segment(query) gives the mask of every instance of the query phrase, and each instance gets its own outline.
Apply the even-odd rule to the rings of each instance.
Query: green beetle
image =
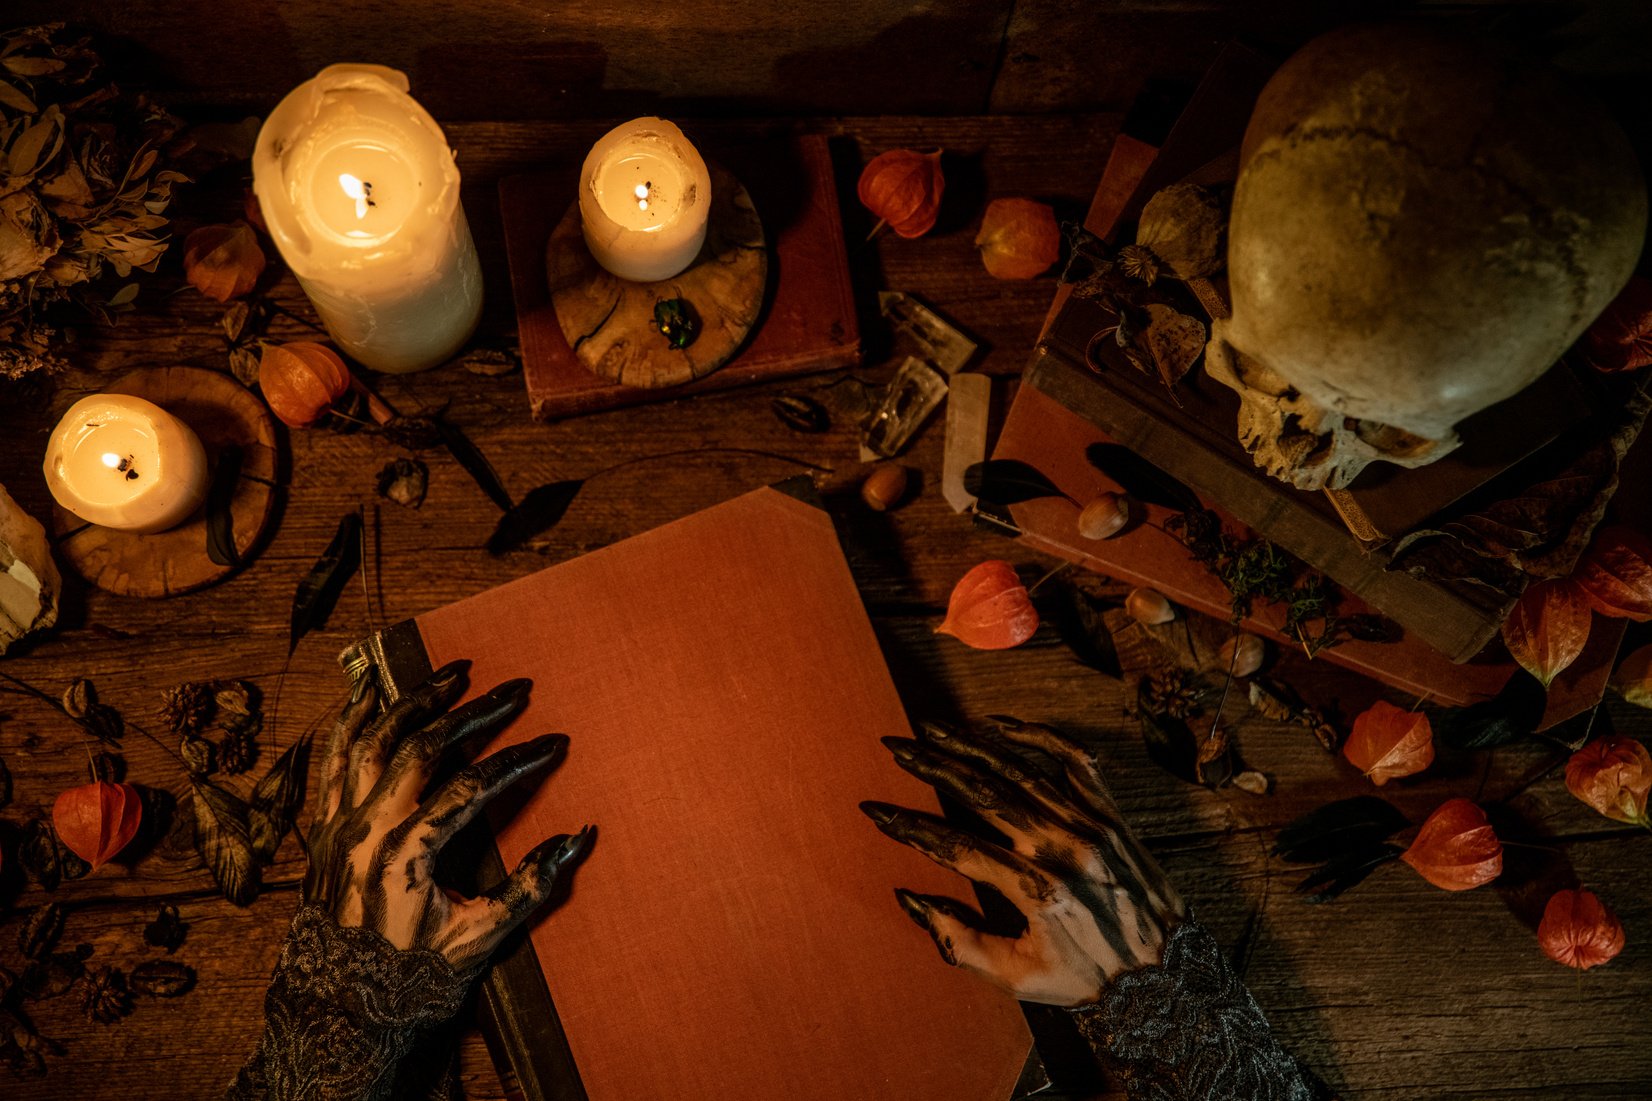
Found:
[[[673,349],[684,349],[694,342],[701,330],[701,321],[689,302],[684,298],[658,299],[653,310],[653,324]]]

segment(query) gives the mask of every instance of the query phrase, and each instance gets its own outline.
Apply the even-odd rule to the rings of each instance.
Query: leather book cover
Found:
[[[723,366],[705,377],[677,386],[650,388],[622,386],[597,376],[577,360],[560,328],[547,284],[544,249],[552,230],[574,198],[579,151],[564,169],[505,177],[498,187],[517,317],[524,376],[533,417],[548,420],[645,402],[673,399],[734,386],[857,365],[860,357],[860,341],[830,152],[824,135],[801,135],[758,140],[723,137],[704,143],[704,152],[727,167],[749,191],[770,240],[770,274],[767,303],[751,342]]]
[[[531,702],[487,751],[556,730],[572,738],[567,758],[545,781],[489,808],[500,864],[510,868],[541,839],[594,822],[599,834],[564,903],[539,919],[490,980],[488,996],[529,1097],[693,1101],[783,1097],[793,1101],[1006,1101],[1029,1056],[1029,1029],[1015,1000],[945,963],[894,901],[894,886],[968,897],[969,883],[881,836],[856,808],[868,797],[935,810],[934,790],[896,769],[878,738],[910,730],[827,512],[770,487],[423,615],[370,641],[368,657],[405,686],[422,668],[469,658],[473,695],[512,676],[534,678]]]

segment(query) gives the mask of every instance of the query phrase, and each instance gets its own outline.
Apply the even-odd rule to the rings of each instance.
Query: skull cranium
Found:
[[[1215,322],[1206,358],[1207,372],[1241,394],[1240,437],[1261,467],[1300,488],[1342,487],[1374,460],[1420,467],[1457,446],[1456,423],[1518,392],[1546,372],[1627,281],[1641,250],[1647,215],[1646,187],[1626,137],[1599,107],[1573,94],[1547,69],[1414,30],[1357,27],[1322,36],[1292,57],[1263,90],[1244,137],[1227,240],[1233,317]]]

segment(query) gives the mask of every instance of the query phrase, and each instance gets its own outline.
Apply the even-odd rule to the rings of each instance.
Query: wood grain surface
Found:
[[[1532,848],[1509,852],[1559,861],[1610,903],[1628,928],[1628,947],[1616,962],[1580,977],[1541,956],[1531,930],[1531,898],[1491,888],[1448,895],[1394,864],[1335,904],[1307,905],[1290,891],[1299,873],[1267,856],[1279,827],[1307,809],[1370,787],[1301,728],[1251,720],[1235,731],[1246,762],[1274,779],[1271,796],[1188,787],[1149,763],[1121,684],[1084,668],[1047,629],[1013,652],[976,652],[934,632],[953,582],[981,559],[1007,556],[1036,571],[1052,565],[951,513],[940,497],[941,420],[923,430],[903,460],[922,474],[912,500],[879,514],[860,504],[854,430],[866,389],[890,373],[874,349],[859,370],[545,424],[530,422],[519,374],[482,375],[459,363],[374,382],[403,411],[443,408],[489,455],[512,492],[642,459],[590,480],[559,526],[524,550],[494,559],[481,549],[499,513],[444,453],[428,452],[430,495],[416,512],[377,499],[375,473],[400,452],[369,432],[291,431],[278,526],[263,552],[225,583],[163,601],[125,599],[77,584],[66,596],[60,627],[0,664],[2,671],[56,694],[77,676],[93,676],[103,699],[157,732],[162,689],[181,680],[241,676],[265,689],[264,760],[333,712],[345,693],[334,655],[364,631],[447,603],[798,472],[790,458],[831,468],[822,486],[903,700],[911,714],[955,718],[1009,713],[1065,725],[1095,742],[1121,806],[1239,966],[1288,1047],[1349,1098],[1632,1098],[1652,1094],[1652,834],[1603,820],[1565,792],[1557,747],[1533,742],[1478,756],[1443,755],[1428,775],[1383,789],[1414,821],[1452,794],[1508,799]],[[70,904],[66,942],[93,944],[96,960],[125,967],[157,955],[140,937],[160,900],[177,902],[190,932],[174,956],[199,971],[198,989],[175,1001],[142,1000],[133,1016],[110,1026],[86,1023],[73,994],[30,1007],[37,1026],[66,1049],[42,1080],[0,1080],[0,1095],[15,1101],[70,1097],[152,1101],[217,1097],[260,1030],[260,999],[296,900],[305,858],[290,836],[250,909],[225,904],[188,846],[160,843],[47,895],[34,886],[16,896],[0,930],[0,965],[17,969],[17,928],[32,910],[54,899]],[[1050,279],[1004,284],[985,275],[970,240],[986,197],[1036,195],[1072,218],[1088,203],[1119,118],[1110,114],[1028,118],[878,118],[829,122],[850,182],[862,161],[888,147],[945,147],[952,156],[947,206],[934,233],[913,241],[886,236],[852,257],[870,335],[877,288],[913,291],[982,342],[984,369],[1005,376],[1023,367],[1054,289]],[[72,371],[51,396],[10,395],[0,407],[0,482],[39,516],[48,501],[37,467],[56,414],[84,393],[136,366],[179,363],[226,369],[219,307],[185,288],[174,254],[115,328],[83,330]],[[499,176],[532,168],[546,145],[606,128],[595,122],[452,124],[490,299],[473,366],[511,344],[511,313],[494,196]],[[0,818],[18,824],[85,776],[79,731],[31,700],[0,694],[0,751],[14,776],[15,800]],[[366,507],[367,563],[328,622],[286,659],[290,595],[347,510]],[[1281,675],[1346,720],[1383,694],[1373,684],[1320,665],[1287,659]],[[135,734],[124,745],[132,781],[180,793],[185,780],[166,750]],[[771,398],[795,390],[821,401],[834,417],[830,433],[798,435],[773,417]],[[471,1097],[511,1096],[473,1028],[462,1052]],[[278,318],[271,339],[306,339],[312,313],[289,276],[274,293],[299,319]],[[1648,736],[1646,715],[1612,700],[1606,710],[1619,729]],[[852,197],[844,205],[847,239],[862,240],[871,224]],[[1150,657],[1127,639],[1122,659],[1138,667]]]

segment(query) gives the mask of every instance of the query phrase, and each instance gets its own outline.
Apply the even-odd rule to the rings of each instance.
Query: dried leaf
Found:
[[[1145,330],[1138,334],[1138,341],[1144,344],[1160,379],[1167,388],[1174,389],[1202,354],[1207,340],[1206,328],[1202,322],[1161,303],[1150,303],[1145,306],[1150,320]]]
[[[948,612],[936,633],[949,634],[974,649],[995,650],[1015,647],[1031,638],[1038,626],[1039,617],[1013,566],[1003,560],[988,560],[974,567],[955,585],[949,601]]]
[[[181,921],[177,907],[170,903],[163,903],[159,908],[156,918],[145,926],[143,937],[146,943],[153,947],[162,948],[169,954],[176,950],[184,941],[188,926]]]
[[[137,789],[133,785],[100,781],[64,790],[55,800],[52,814],[53,824],[60,839],[68,849],[90,863],[93,870],[105,864],[122,850],[136,835],[142,820],[142,801]]]
[[[24,921],[18,932],[18,943],[20,952],[30,960],[40,959],[53,950],[61,938],[66,920],[66,910],[62,903],[53,902],[36,908]]]
[[[230,304],[221,318],[220,323],[227,339],[232,345],[239,342],[246,328],[247,321],[251,315],[249,302],[237,301]]]
[[[1435,714],[1436,742],[1457,749],[1486,749],[1499,747],[1531,735],[1543,717],[1547,696],[1543,685],[1524,671],[1516,671],[1494,699],[1462,708],[1446,710]]]
[[[812,398],[803,395],[785,394],[771,399],[770,406],[777,418],[788,427],[797,432],[815,434],[829,431],[831,424],[829,413],[821,403]]]
[[[1585,359],[1598,370],[1608,372],[1635,370],[1652,364],[1652,281],[1635,274],[1598,318],[1588,328],[1579,343]]]
[[[1012,459],[994,459],[973,464],[965,470],[963,479],[966,492],[992,505],[1006,506],[1036,499],[1067,496],[1043,474],[1027,463]]]
[[[257,897],[260,877],[249,834],[247,805],[234,795],[209,781],[192,780],[196,848],[228,901],[237,906],[247,906]]]
[[[1582,971],[1609,962],[1621,952],[1626,942],[1623,924],[1593,893],[1586,890],[1565,889],[1555,893],[1547,904],[1537,930],[1539,944],[1545,955],[1559,963]]]
[[[232,349],[228,353],[230,372],[237,381],[249,388],[257,384],[261,360],[260,354],[251,348],[241,347]]]
[[[1565,772],[1566,787],[1575,797],[1608,819],[1652,828],[1652,818],[1648,814],[1649,795],[1652,791],[1652,754],[1637,740],[1626,735],[1612,734],[1593,740],[1574,753],[1568,761]]]
[[[468,437],[458,427],[443,419],[436,419],[436,427],[441,441],[449,452],[496,506],[507,513],[512,510],[514,502],[490,462]]]
[[[572,479],[538,486],[528,492],[520,503],[509,508],[500,519],[485,545],[491,555],[501,555],[519,547],[528,540],[548,530],[560,521],[585,483],[583,479]]]
[[[408,457],[399,457],[382,467],[377,478],[376,487],[378,494],[404,507],[418,509],[426,496],[428,481],[428,468],[421,460]]]
[[[1416,838],[1400,858],[1431,884],[1446,890],[1456,891],[1472,889],[1495,879],[1502,872],[1502,847],[1483,809],[1468,799],[1454,797],[1442,804],[1423,824]]]
[[[1307,813],[1285,827],[1276,840],[1272,853],[1292,863],[1320,863],[1340,858],[1369,849],[1409,825],[1409,821],[1392,804],[1376,796],[1365,795],[1332,802]]]
[[[1121,444],[1097,443],[1088,446],[1085,453],[1088,462],[1132,498],[1182,513],[1198,511],[1202,507],[1196,494],[1183,483]]]
[[[1023,198],[1002,198],[991,201],[984,212],[981,227],[974,240],[987,272],[995,278],[1007,280],[1031,279],[1045,272],[1060,258],[1061,233],[1052,208],[1046,203]]]
[[[248,804],[249,837],[254,855],[265,864],[272,862],[282,841],[293,825],[304,798],[309,744],[307,737],[287,748],[256,783]]]
[[[1248,693],[1251,705],[1262,718],[1277,722],[1293,722],[1309,729],[1327,752],[1336,753],[1342,736],[1318,709],[1305,704],[1296,693],[1283,683],[1264,677],[1255,677],[1248,684]]]
[[[1652,619],[1652,540],[1637,530],[1619,525],[1601,529],[1582,558],[1573,576],[1586,601],[1604,616],[1644,622]]]
[[[300,582],[293,597],[289,642],[289,655],[295,650],[299,641],[310,631],[324,626],[344,586],[359,568],[362,521],[360,511],[345,513],[341,519],[334,537]]]
[[[186,993],[194,986],[196,978],[195,972],[187,966],[173,961],[151,960],[140,964],[133,968],[130,978],[130,986],[133,992],[151,997],[168,998],[177,997]]]
[[[902,237],[915,238],[929,231],[936,221],[945,187],[940,150],[925,154],[903,148],[880,153],[868,163],[858,180],[857,193],[863,206]]]
[[[233,500],[239,483],[243,454],[240,446],[231,444],[220,450],[209,488],[206,504],[207,531],[206,536],[206,549],[209,559],[217,565],[233,567],[239,564],[240,558],[235,539],[234,530]]]
[[[1343,748],[1343,756],[1379,787],[1389,780],[1412,775],[1426,769],[1435,757],[1431,724],[1426,714],[1405,711],[1385,701],[1378,701],[1355,719],[1352,731]]]

